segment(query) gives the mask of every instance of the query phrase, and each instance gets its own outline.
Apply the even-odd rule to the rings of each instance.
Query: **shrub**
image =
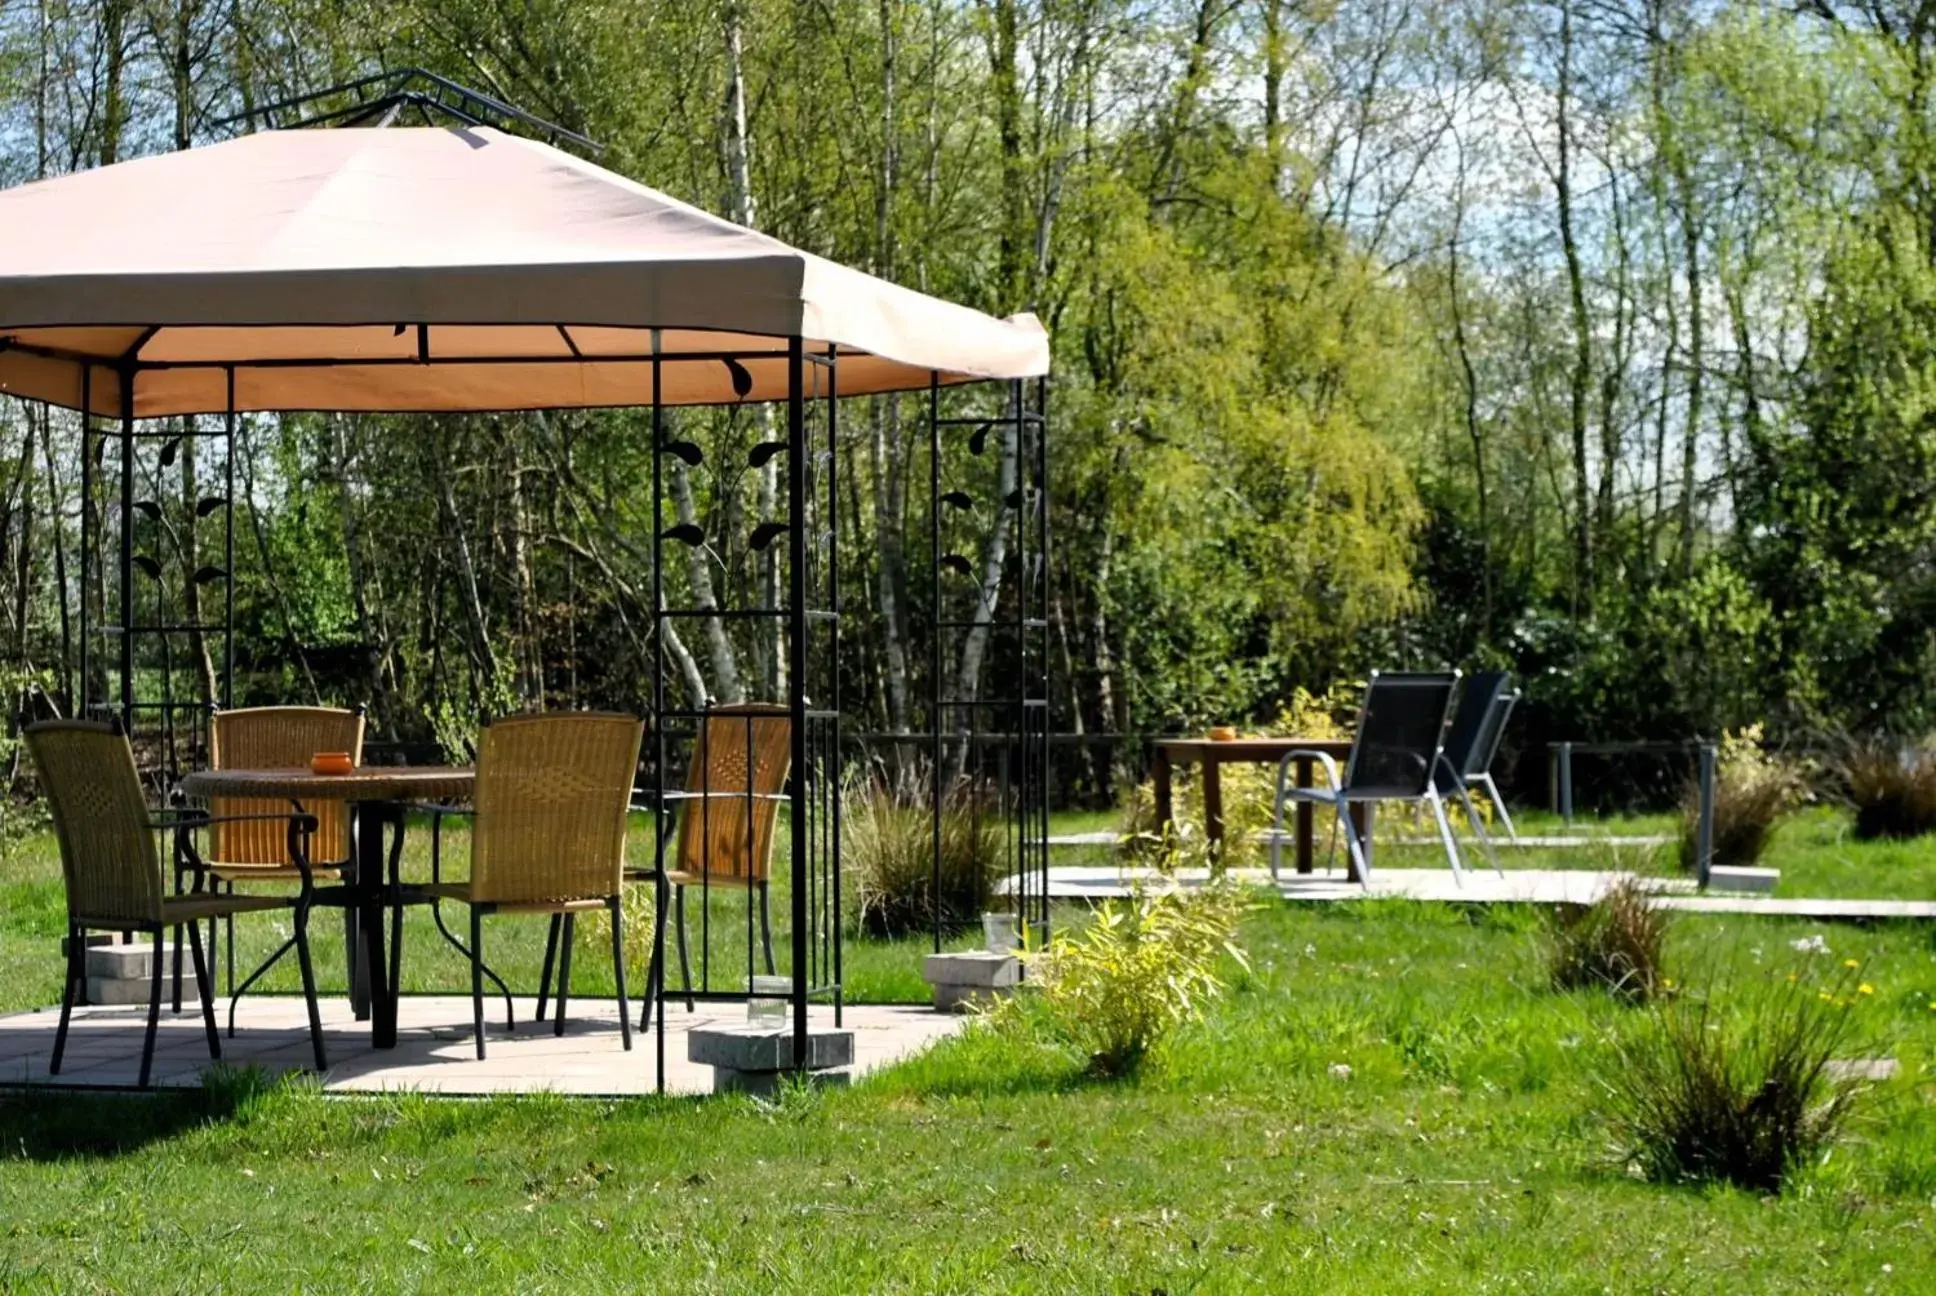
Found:
[[[1662,955],[1669,922],[1667,911],[1649,905],[1649,890],[1637,879],[1628,875],[1617,882],[1591,906],[1562,906],[1554,909],[1548,931],[1550,976],[1558,989],[1601,988],[1635,1002],[1649,999],[1662,985]]]
[[[1657,997],[1645,1027],[1617,1043],[1607,1086],[1609,1113],[1624,1160],[1655,1181],[1718,1180],[1759,1192],[1778,1192],[1786,1179],[1838,1135],[1860,1090],[1857,1079],[1835,1073],[1829,1064],[1855,1042],[1854,1007],[1867,992],[1855,969],[1825,983],[1809,975],[1768,972],[1740,998],[1717,986],[1703,993]]]
[[[1760,858],[1779,818],[1802,800],[1808,786],[1803,771],[1792,762],[1763,750],[1760,724],[1735,733],[1724,734],[1719,749],[1714,791],[1712,864],[1724,866],[1749,866]],[[1683,797],[1679,853],[1684,867],[1691,871],[1697,866],[1700,800],[1698,785],[1693,785]]]
[[[1045,1019],[1050,1030],[1086,1055],[1089,1072],[1104,1079],[1131,1076],[1180,1024],[1199,1017],[1205,1004],[1222,994],[1218,965],[1226,955],[1244,962],[1232,938],[1247,904],[1241,891],[1224,879],[1196,889],[1143,890],[1125,902],[1105,902],[1089,922],[1073,933],[1059,933],[1044,950],[1025,953],[1034,1012],[1009,1011],[1010,1021]]]
[[[1854,811],[1854,833],[1860,839],[1911,838],[1936,830],[1936,753],[1923,748],[1907,752],[1884,740],[1877,739],[1853,745],[1840,764],[1841,783]]]
[[[932,785],[924,774],[906,774],[895,780],[876,773],[847,790],[842,830],[842,866],[852,880],[861,929],[871,937],[890,938],[933,928],[938,911],[942,927],[953,929],[974,924],[985,909],[1004,864],[1000,823],[984,791],[969,783],[959,784],[945,796],[941,818],[939,887],[936,891]]]

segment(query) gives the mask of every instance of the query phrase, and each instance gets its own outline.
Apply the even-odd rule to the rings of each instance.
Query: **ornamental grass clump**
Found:
[[[1645,1002],[1666,984],[1662,969],[1664,947],[1669,924],[1668,912],[1650,904],[1651,892],[1638,878],[1624,875],[1592,905],[1555,907],[1547,932],[1548,962],[1551,981],[1558,990],[1601,989],[1631,1002]]]
[[[1125,901],[1107,901],[1077,931],[1059,933],[1045,949],[1023,952],[1031,994],[1008,1001],[1005,1017],[1011,1022],[1045,1025],[1050,1033],[1084,1054],[1090,1075],[1114,1080],[1134,1075],[1178,1027],[1201,1016],[1205,1006],[1224,992],[1219,966],[1227,957],[1244,966],[1244,956],[1233,939],[1248,904],[1241,890],[1221,876],[1199,889],[1144,889]]]
[[[1854,835],[1860,839],[1908,839],[1936,831],[1936,752],[1923,748],[1906,750],[1883,739],[1873,739],[1853,744],[1840,766],[1841,783],[1854,813]]]
[[[1808,786],[1804,771],[1792,761],[1763,749],[1763,727],[1756,724],[1738,732],[1724,734],[1719,746],[1714,790],[1712,864],[1727,867],[1748,867],[1759,861],[1780,818],[1804,799]],[[1691,786],[1683,799],[1679,852],[1683,867],[1692,872],[1697,866],[1700,808],[1699,785]]]
[[[1857,1045],[1857,1007],[1872,991],[1852,962],[1827,978],[1762,970],[1748,987],[1713,984],[1704,992],[1660,995],[1642,1028],[1618,1040],[1606,1080],[1607,1110],[1623,1162],[1657,1182],[1722,1181],[1756,1192],[1774,1193],[1839,1135],[1861,1091],[1861,1082],[1829,1065]]]
[[[959,783],[945,795],[940,820],[940,866],[937,880],[932,786],[925,773],[908,771],[896,778],[875,772],[850,787],[845,796],[841,846],[842,866],[854,889],[861,930],[873,938],[892,938],[933,928],[937,918],[946,930],[972,926],[986,908],[1003,865],[1000,820],[981,790],[968,782]]]

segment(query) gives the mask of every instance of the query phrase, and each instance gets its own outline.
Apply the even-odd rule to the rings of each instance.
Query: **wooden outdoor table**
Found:
[[[1159,828],[1173,822],[1172,769],[1175,764],[1195,763],[1202,766],[1205,831],[1211,844],[1221,844],[1224,834],[1221,767],[1229,762],[1275,766],[1291,751],[1320,752],[1342,762],[1348,758],[1353,744],[1348,740],[1289,737],[1249,737],[1221,741],[1204,738],[1160,739],[1155,744],[1152,772]],[[1296,871],[1307,875],[1313,868],[1313,805],[1306,800],[1296,803]],[[1294,761],[1296,787],[1313,787],[1313,760],[1307,756]],[[1369,843],[1370,806],[1359,804],[1350,808],[1362,840]]]
[[[387,891],[384,878],[383,826],[390,824],[400,846],[404,820],[396,807],[406,801],[469,801],[474,787],[474,771],[468,767],[428,766],[360,767],[344,775],[319,775],[307,769],[204,770],[187,774],[180,785],[184,795],[200,800],[219,797],[288,800],[300,807],[316,802],[337,801],[349,806],[355,864],[352,899],[363,941],[364,958],[354,961],[352,996],[358,999],[356,980],[361,979],[366,990],[374,1048],[394,1048],[397,1028],[397,987],[388,984],[382,917],[386,904],[400,904],[402,898]]]

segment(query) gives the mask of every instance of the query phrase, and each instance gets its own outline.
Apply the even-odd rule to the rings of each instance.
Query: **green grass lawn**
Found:
[[[1545,989],[1538,916],[1375,901],[1335,907],[1268,905],[1245,924],[1250,971],[1230,966],[1231,992],[1135,1082],[1094,1084],[1064,1050],[976,1031],[845,1091],[794,1095],[775,1108],[743,1099],[600,1101],[329,1098],[306,1086],[221,1077],[202,1093],[149,1097],[0,1096],[0,1291],[608,1291],[1476,1292],[1936,1292],[1936,1015],[1936,943],[1926,925],[1851,926],[1680,916],[1669,973],[1688,981],[1723,963],[1739,976],[1778,973],[1798,957],[1788,943],[1818,933],[1877,987],[1862,1003],[1865,1050],[1901,1058],[1903,1074],[1873,1090],[1849,1136],[1778,1201],[1724,1188],[1639,1183],[1622,1168],[1599,1110],[1610,1044],[1640,1018],[1601,994]],[[50,843],[32,839],[0,868],[0,1009],[50,1002],[58,992],[59,881]],[[1776,863],[1846,895],[1862,873],[1894,873],[1908,892],[1936,869],[1914,849],[1842,842],[1835,816],[1811,810],[1783,826]],[[921,942],[854,942],[848,944],[849,981],[915,999]],[[423,922],[408,937],[409,986],[449,990],[465,978]],[[503,920],[491,931],[506,974],[534,982],[543,923]],[[581,993],[601,993],[603,964],[590,948],[580,958]]]
[[[1608,1037],[1630,1027],[1635,1013],[1593,993],[1555,995],[1542,988],[1535,919],[1381,903],[1327,909],[1271,907],[1246,925],[1253,970],[1139,1082],[1093,1085],[1063,1052],[974,1034],[844,1092],[796,1097],[774,1108],[741,1099],[600,1102],[326,1098],[295,1084],[259,1093],[231,1081],[201,1094],[145,1100],[35,1096],[0,1099],[0,1287],[10,1291],[204,1290],[624,1291],[1473,1292],[1929,1291],[1936,1285],[1936,1092],[1921,1069],[1936,1043],[1936,952],[1920,927],[1830,928],[1771,921],[1682,921],[1674,943],[1683,966],[1725,951],[1744,966],[1785,966],[1788,940],[1823,931],[1836,958],[1859,957],[1878,988],[1865,1026],[1905,1063],[1905,1076],[1878,1088],[1851,1136],[1779,1201],[1727,1189],[1649,1186],[1622,1172],[1595,1108]]]

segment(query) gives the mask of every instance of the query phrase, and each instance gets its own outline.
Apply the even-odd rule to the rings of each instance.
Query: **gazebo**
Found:
[[[970,561],[933,547],[934,641],[998,617],[1013,651],[992,698],[954,697],[935,669],[926,735],[939,771],[943,741],[974,730],[999,737],[1015,902],[1025,923],[1047,920],[1047,335],[1030,315],[1002,320],[886,282],[723,220],[546,144],[481,125],[270,131],[22,186],[0,196],[0,392],[80,412],[83,488],[79,706],[141,735],[193,730],[205,702],[174,697],[172,660],[184,635],[216,644],[217,705],[232,700],[235,426],[246,412],[442,412],[649,407],[655,441],[651,593],[663,625],[684,617],[768,621],[784,646],[790,737],[790,1004],[797,1044],[804,1044],[810,1001],[841,1003],[840,786],[844,752],[839,693],[839,397],[896,391],[927,392],[932,509],[970,503],[943,497],[940,461],[957,445],[1011,437],[1017,469],[991,506],[1015,528],[1001,597],[988,599]],[[703,541],[665,518],[662,467],[669,454],[696,465],[703,449],[667,434],[667,407],[740,403],[778,405],[777,438],[752,448],[757,464],[783,458],[783,511],[748,540],[756,548],[779,544],[780,607],[672,607],[664,579],[666,547]],[[220,533],[223,560],[182,564],[161,542],[163,505],[140,491],[187,441],[205,445],[193,513]],[[669,793],[668,737],[702,726],[710,704],[671,696],[664,634],[655,634],[659,671],[650,697],[638,700],[649,725],[644,791],[661,807]],[[998,405],[951,412],[942,389],[965,383],[1003,383]],[[968,621],[941,617],[947,579],[975,589]]]

